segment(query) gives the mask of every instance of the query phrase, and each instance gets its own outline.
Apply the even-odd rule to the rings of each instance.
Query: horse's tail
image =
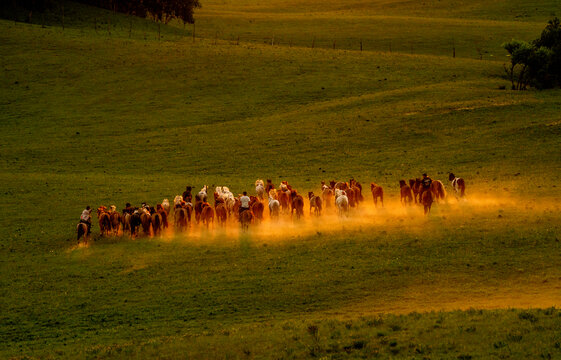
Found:
[[[446,199],[446,191],[444,186],[442,182],[439,182],[439,188],[440,196],[443,200]]]

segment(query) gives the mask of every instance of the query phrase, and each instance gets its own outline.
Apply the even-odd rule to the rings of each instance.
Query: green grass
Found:
[[[163,25],[159,42],[155,23],[134,19],[132,38],[128,37],[129,17],[68,3],[65,31],[58,27],[56,14],[47,15],[47,27],[0,20],[0,137],[0,225],[1,357],[94,358],[148,357],[243,358],[358,358],[518,358],[559,357],[559,310],[523,310],[559,306],[559,178],[561,166],[561,127],[559,90],[514,92],[498,88],[504,85],[500,43],[513,37],[534,38],[559,5],[549,1],[535,10],[524,2],[510,2],[510,15],[503,17],[507,2],[428,2],[421,8],[412,2],[352,2],[343,11],[335,1],[318,10],[316,2],[206,3],[197,16],[197,39],[193,44],[189,31]],[[301,190],[318,190],[320,181],[353,177],[365,184],[374,181],[386,189],[387,208],[374,214],[372,224],[334,223],[331,230],[292,232],[283,237],[207,235],[137,240],[102,238],[85,247],[76,247],[73,228],[84,205],[157,202],[181,192],[185,185],[226,184],[236,193],[249,189],[257,178],[285,179]],[[394,215],[399,179],[417,176],[424,170],[444,181],[449,170],[466,178],[471,202],[461,206],[439,204],[427,220],[413,212]],[[115,26],[111,34],[93,28],[92,19],[109,17]],[[414,51],[397,45],[411,38],[403,19],[416,26]],[[489,53],[481,59],[471,50],[477,41]],[[447,43],[452,37],[457,45],[457,57],[452,59]],[[262,43],[272,30],[281,46]],[[356,39],[364,39],[365,52],[356,51]],[[339,49],[329,49],[335,32]],[[384,41],[396,39],[391,54]],[[308,48],[315,32],[318,49]],[[242,33],[240,46],[231,40]],[[371,31],[381,25],[387,32]]]

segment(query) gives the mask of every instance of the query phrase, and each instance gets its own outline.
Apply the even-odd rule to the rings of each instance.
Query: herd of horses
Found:
[[[265,204],[269,210],[269,216],[274,222],[284,213],[299,221],[304,215],[304,197],[286,181],[282,181],[278,188],[269,180],[257,180],[255,184],[255,195],[250,195],[249,209],[241,209],[240,195],[236,196],[225,186],[216,186],[213,195],[215,205],[210,205],[208,192],[209,188],[205,185],[193,198],[192,187],[187,186],[183,195],[176,195],[171,205],[167,198],[154,207],[144,203],[139,207],[133,207],[129,204],[119,213],[114,205],[110,207],[101,206],[96,210],[101,235],[114,235],[127,234],[132,237],[142,234],[156,236],[170,226],[169,219],[173,217],[174,228],[178,231],[185,231],[194,224],[209,227],[216,221],[219,225],[225,225],[230,218],[240,223],[243,231],[247,230],[251,224],[258,223],[264,220]],[[340,216],[348,216],[350,209],[359,207],[364,200],[362,184],[351,178],[348,182],[338,181],[321,182],[321,193],[317,195],[312,192],[307,193],[309,204],[309,213],[319,217],[324,209],[335,208]],[[416,178],[408,181],[400,180],[400,201],[405,206],[419,204],[423,206],[425,215],[429,213],[433,202],[446,200],[446,191],[443,183],[437,179],[431,182],[430,189],[423,189],[422,179]],[[375,207],[384,205],[384,189],[375,183],[370,183],[370,190]],[[465,182],[450,173],[449,179],[457,197],[463,197],[465,193]],[[78,232],[78,240],[83,235]]]

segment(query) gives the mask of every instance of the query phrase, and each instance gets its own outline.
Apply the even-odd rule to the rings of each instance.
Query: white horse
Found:
[[[203,187],[196,196],[196,200],[202,201],[203,202],[207,202],[207,197],[208,199],[207,193],[208,187],[209,186],[205,185]]]
[[[265,195],[265,188],[263,180],[257,180],[255,184],[256,188],[256,192],[259,199],[262,200],[264,199]]]
[[[339,189],[335,189],[335,204],[339,212],[339,215],[342,216],[345,214],[348,214],[349,207],[349,203],[348,198],[345,192],[345,191]]]
[[[176,195],[174,198],[173,204],[174,202],[174,207],[178,205],[182,205],[181,204],[183,200],[183,197],[180,195]]]
[[[169,215],[170,208],[170,204],[168,199],[166,198],[167,199],[163,199],[162,204],[161,204],[163,208],[167,215],[168,213]]]
[[[270,214],[271,219],[278,219],[280,211],[280,202],[274,198],[270,195],[269,196],[269,200],[268,202]]]
[[[215,188],[218,195],[220,199],[222,199],[226,207],[229,214],[233,211],[233,208],[235,204],[235,199],[233,194],[229,189],[227,186],[219,186]]]

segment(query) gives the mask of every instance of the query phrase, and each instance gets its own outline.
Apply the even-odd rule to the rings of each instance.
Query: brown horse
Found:
[[[190,220],[190,215],[188,215],[188,211],[186,207],[176,206],[174,210],[174,216],[175,228],[179,230],[182,230],[188,227],[188,224]]]
[[[162,218],[162,225],[165,230],[166,227],[167,229],[169,225],[168,222],[168,212],[167,212],[162,204],[158,204],[157,207],[157,211],[160,215]]]
[[[227,219],[227,214],[228,212],[225,204],[223,203],[218,203],[215,207],[215,211],[218,223],[223,226],[226,223]]]
[[[213,208],[212,207],[208,202],[204,202],[202,208],[200,217],[202,222],[208,228],[211,223],[213,224],[214,222],[215,213]]]
[[[373,198],[373,202],[377,208],[378,198],[381,202],[382,208],[383,206],[383,188],[380,186],[374,183],[371,183],[370,185]]]
[[[349,206],[354,208],[355,207],[357,206],[357,202],[356,195],[357,195],[354,190],[355,189],[349,188],[345,189],[347,190],[342,190],[346,193],[348,200]]]
[[[253,215],[251,211],[249,210],[245,210],[239,215],[240,219],[241,227],[242,227],[242,231],[247,231],[249,228],[249,226],[253,220]]]
[[[250,202],[250,209],[252,213],[254,218],[257,222],[261,222],[263,219],[264,207],[263,203],[260,202],[258,198],[254,196],[250,196],[251,201]]]
[[[153,235],[156,236],[160,233],[162,229],[163,223],[162,215],[158,212],[154,212],[151,216],[151,226],[152,224]]]
[[[285,213],[289,211],[290,203],[290,196],[288,192],[282,190],[277,192],[278,200],[280,204],[283,213],[284,212]]]
[[[275,189],[275,186],[270,179],[267,179],[266,182],[265,189],[265,193],[268,194],[270,193],[270,190]]]
[[[434,194],[434,197],[436,201],[441,201],[439,200],[445,201],[446,199],[446,192],[444,186],[442,182],[438,180],[434,180],[431,184],[431,190]]]
[[[111,229],[114,235],[117,236],[119,232],[121,224],[121,215],[116,211],[116,207],[112,204],[109,214],[111,226]]]
[[[234,203],[232,207],[232,212],[233,216],[237,219],[239,219],[240,213],[239,215],[239,210],[241,206],[241,203],[239,197],[235,198],[234,199]]]
[[[420,203],[423,205],[424,209],[424,214],[426,215],[430,212],[432,204],[434,200],[434,196],[432,192],[433,191],[424,191],[421,195]]]
[[[124,212],[121,216],[121,222],[123,234],[128,231],[131,236],[132,236],[131,227],[131,214],[127,212]]]
[[[351,178],[349,182],[350,187],[353,188],[358,188],[359,190],[358,189],[357,201],[363,201],[364,199],[362,193],[362,187],[361,183],[356,181],[354,178]],[[356,193],[356,190],[355,191]]]
[[[321,215],[322,207],[322,200],[319,196],[315,196],[313,192],[309,192],[308,195],[310,202],[310,214],[312,214],[312,207],[314,210],[314,212],[316,216],[320,216]]]
[[[418,195],[421,191],[422,184],[421,183],[421,179],[419,178],[415,178],[417,179],[409,179],[409,185],[413,193],[414,197],[414,202],[416,203],[421,201],[421,199],[418,199]]]
[[[410,186],[406,184],[405,180],[401,180],[399,181],[400,189],[400,193],[401,197],[400,199],[402,204],[405,205],[410,205],[413,201],[413,194]]]
[[[152,222],[151,216],[149,212],[145,209],[141,209],[140,219],[141,223],[144,234],[148,236],[150,235],[150,229]]]
[[[304,202],[302,196],[298,194],[296,190],[292,190],[290,196],[292,200],[291,201],[291,214],[292,216],[296,210],[296,218],[299,220],[303,215]]]
[[[87,233],[88,229],[86,224],[81,222],[77,224],[77,241],[79,242],[82,237],[84,240],[84,244],[86,244],[87,245],[89,237],[89,236]]]
[[[109,213],[107,211],[107,207],[105,206],[101,206],[97,209],[97,213],[100,230],[101,235],[108,235],[111,230],[111,221]]]
[[[333,204],[334,195],[333,194],[333,190],[327,186],[325,186],[322,191],[322,196],[323,204],[324,202],[326,208],[330,208]]]

